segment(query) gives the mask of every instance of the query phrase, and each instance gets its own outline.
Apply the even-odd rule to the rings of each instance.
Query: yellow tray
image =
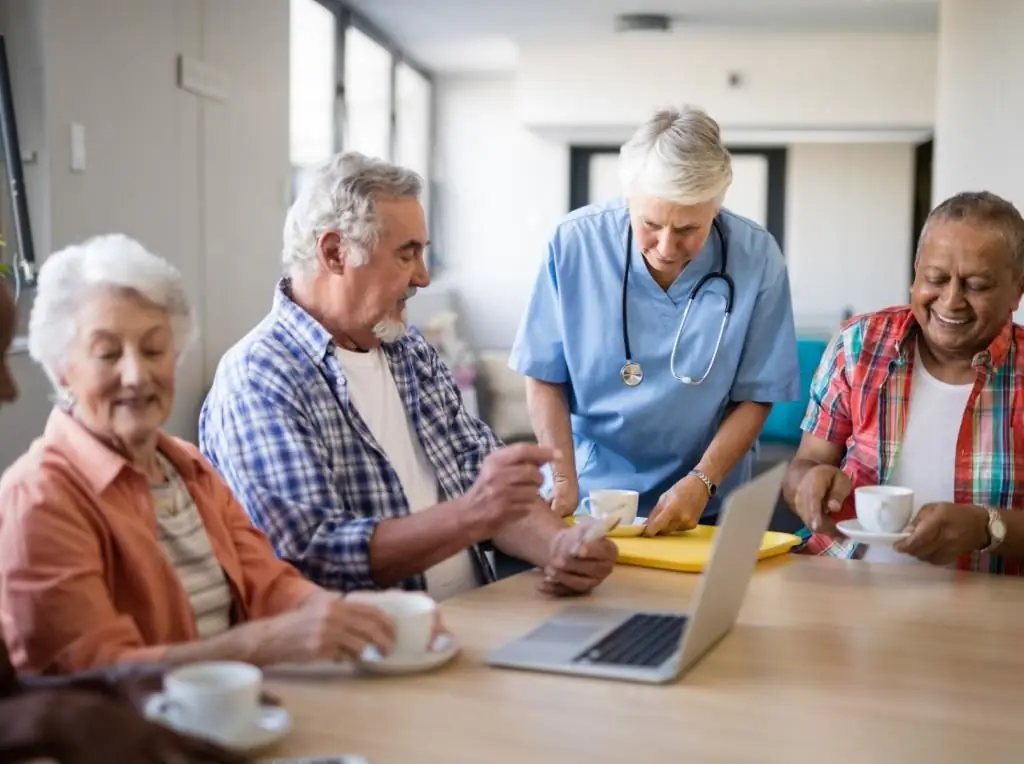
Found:
[[[698,573],[702,572],[710,557],[716,526],[701,526],[694,529],[665,536],[625,538],[609,538],[620,549],[617,563],[683,572]],[[759,561],[785,554],[802,541],[796,535],[771,531],[764,534],[759,553]],[[572,518],[567,518],[568,522],[573,523]]]

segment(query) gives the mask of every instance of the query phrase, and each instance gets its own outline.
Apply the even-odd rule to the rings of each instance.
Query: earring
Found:
[[[64,411],[68,412],[73,408],[75,401],[74,397],[70,390],[65,387],[59,387],[56,391],[54,401],[57,406]]]

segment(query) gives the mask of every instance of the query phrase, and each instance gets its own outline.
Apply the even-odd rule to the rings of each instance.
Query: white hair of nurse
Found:
[[[337,230],[345,241],[354,246],[348,253],[348,263],[356,266],[365,264],[377,244],[380,232],[375,212],[375,198],[420,198],[424,182],[414,171],[356,152],[344,152],[336,155],[316,170],[289,210],[284,224],[282,262],[285,274],[292,278],[300,277],[314,268],[318,260],[318,240],[325,231]]]
[[[30,355],[43,369],[56,389],[76,335],[75,315],[84,303],[109,289],[131,291],[167,312],[174,337],[174,345],[179,357],[198,336],[196,320],[179,271],[167,261],[150,252],[139,242],[122,233],[97,236],[58,251],[48,256],[39,270],[37,287],[28,325],[28,347]]]
[[[691,106],[660,110],[638,128],[620,150],[618,168],[623,192],[627,198],[642,195],[681,205],[693,206],[713,201],[721,204],[732,181],[731,156],[721,140],[719,125],[704,110]]]

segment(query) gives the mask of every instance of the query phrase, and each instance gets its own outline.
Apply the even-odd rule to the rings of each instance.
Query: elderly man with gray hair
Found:
[[[356,153],[343,153],[326,163],[293,205],[284,224],[284,272],[268,317],[223,357],[201,413],[199,444],[233,489],[254,523],[270,537],[278,554],[322,586],[341,591],[394,587],[425,590],[439,600],[493,580],[494,572],[480,545],[489,540],[502,551],[545,569],[540,588],[555,595],[589,591],[611,572],[617,552],[609,540],[585,541],[585,528],[570,528],[550,513],[539,494],[542,465],[560,457],[550,448],[522,443],[504,448],[489,428],[467,411],[450,372],[424,338],[405,325],[405,301],[430,282],[423,256],[428,244],[419,177],[411,171]]]
[[[762,226],[721,207],[732,180],[731,159],[716,122],[698,108],[657,111],[620,149],[619,168],[624,198],[575,210],[554,230],[509,360],[512,368],[526,375],[530,414],[538,440],[561,454],[553,464],[555,515],[575,513],[581,496],[599,488],[634,491],[647,536],[691,528],[702,520],[714,521],[723,494],[750,478],[756,441],[773,403],[798,400],[800,387],[790,293],[784,260],[775,239]]]

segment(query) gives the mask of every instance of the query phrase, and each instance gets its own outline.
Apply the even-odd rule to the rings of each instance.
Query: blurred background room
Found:
[[[735,179],[725,205],[763,224],[779,241],[788,265],[806,384],[825,343],[844,316],[907,301],[916,235],[930,206],[954,192],[984,188],[1024,204],[1024,150],[1018,126],[1024,121],[1024,2],[1013,0],[519,0],[2,0],[4,157],[1,260],[17,273],[23,321],[32,302],[31,277],[46,253],[97,232],[123,231],[174,262],[183,273],[199,308],[202,336],[180,372],[172,433],[195,440],[196,414],[221,354],[268,311],[279,270],[282,218],[308,170],[339,149],[354,149],[405,164],[427,177],[432,284],[410,302],[411,320],[439,345],[472,405],[509,441],[530,437],[522,379],[506,369],[507,354],[552,228],[570,209],[617,195],[616,148],[658,106],[693,102],[718,120],[733,154]],[[13,359],[22,398],[2,411],[1,470],[40,433],[49,407],[49,385],[23,352]],[[775,407],[764,436],[763,461],[784,458],[798,438],[803,403]]]

